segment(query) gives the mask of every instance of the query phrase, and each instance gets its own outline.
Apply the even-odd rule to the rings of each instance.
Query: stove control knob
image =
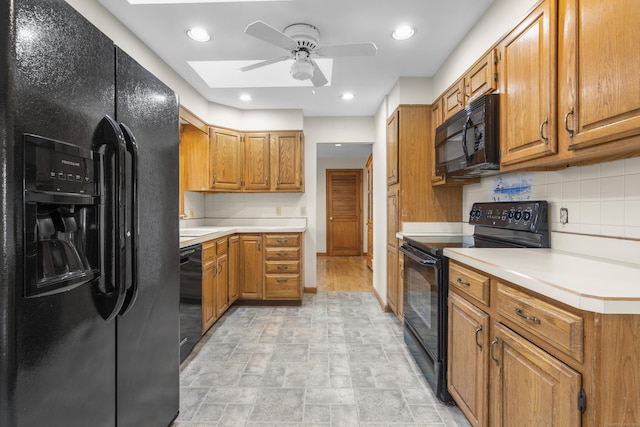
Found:
[[[523,218],[525,222],[527,222],[531,220],[532,215],[531,211],[525,211],[523,215]]]
[[[516,221],[520,221],[520,220],[522,217],[522,213],[521,211],[517,211],[514,216]]]

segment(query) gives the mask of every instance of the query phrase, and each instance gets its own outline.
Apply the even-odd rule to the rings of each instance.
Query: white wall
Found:
[[[362,192],[363,244],[363,252],[366,252],[368,247],[366,220],[368,212],[366,187],[367,179],[367,175],[366,164],[368,157],[362,158],[317,158],[317,175],[316,180],[317,184],[316,191],[316,233],[317,253],[326,253],[327,249],[326,240],[327,240],[326,219],[326,173],[327,169],[362,169]]]
[[[386,230],[387,220],[387,184],[386,161],[386,121],[389,114],[387,103],[387,98],[385,98],[378,109],[374,118],[375,124],[375,142],[372,148],[373,160],[373,240],[373,286],[382,301],[386,302],[387,294],[387,279],[386,275],[387,267],[387,260],[386,256],[387,244],[387,234]]]
[[[429,104],[441,94],[493,45],[522,19],[533,6],[540,0],[495,0],[474,26],[445,61],[433,78],[433,95],[429,100]]]

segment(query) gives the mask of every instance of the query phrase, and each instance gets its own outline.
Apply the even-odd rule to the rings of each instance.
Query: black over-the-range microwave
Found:
[[[435,145],[436,155],[436,171],[437,175],[461,178],[472,178],[499,173],[500,151],[499,126],[499,95],[495,94],[485,95],[474,101],[446,121],[436,129]]]

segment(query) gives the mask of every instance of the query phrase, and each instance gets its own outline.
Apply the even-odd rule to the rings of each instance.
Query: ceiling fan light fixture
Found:
[[[314,69],[313,65],[310,61],[306,60],[296,60],[292,65],[290,71],[293,78],[299,80],[307,80],[312,78],[313,76]]]
[[[409,25],[403,25],[398,27],[393,31],[392,36],[394,39],[399,40],[406,40],[412,37],[415,33],[415,28]]]
[[[195,41],[201,42],[205,42],[210,41],[211,37],[207,31],[203,28],[199,27],[194,27],[187,29],[186,33],[188,37]]]

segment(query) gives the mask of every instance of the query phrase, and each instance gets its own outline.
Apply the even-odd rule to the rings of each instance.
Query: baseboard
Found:
[[[385,304],[375,288],[376,287],[372,287],[372,290],[381,307],[383,311],[388,313],[392,311],[387,304]]]
[[[304,293],[317,294],[317,287],[305,287],[304,289]]]

